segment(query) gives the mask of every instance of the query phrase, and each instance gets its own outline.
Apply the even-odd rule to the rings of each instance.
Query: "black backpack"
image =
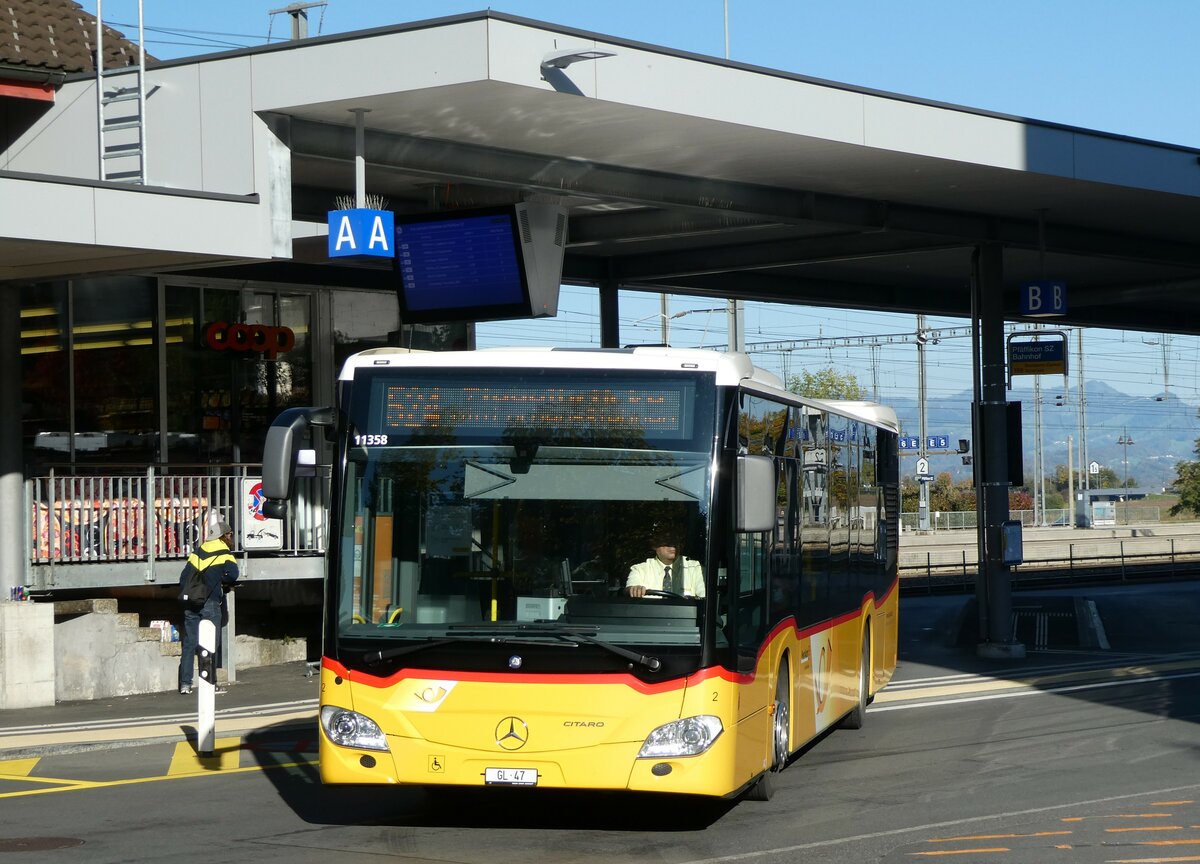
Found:
[[[209,589],[204,572],[196,568],[189,560],[185,565],[180,577],[180,592],[179,599],[185,605],[193,607],[202,607],[208,598]]]

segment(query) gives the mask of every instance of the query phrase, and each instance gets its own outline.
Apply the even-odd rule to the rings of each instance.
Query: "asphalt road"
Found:
[[[591,864],[712,862],[1001,862],[1009,864],[1200,861],[1200,613],[1200,586],[1189,583],[1090,591],[1111,648],[1080,648],[1057,636],[1023,662],[998,667],[976,659],[969,633],[970,610],[962,597],[902,598],[901,665],[895,681],[872,705],[864,731],[837,731],[814,744],[782,773],[773,801],[709,804],[627,795],[555,794],[527,790],[429,795],[416,788],[324,788],[316,779],[313,723],[288,718],[240,735],[218,735],[216,756],[201,761],[178,736],[138,746],[80,748],[0,759],[0,862],[285,862],[289,864],[370,861]],[[1047,609],[1062,608],[1061,596],[1040,595]]]

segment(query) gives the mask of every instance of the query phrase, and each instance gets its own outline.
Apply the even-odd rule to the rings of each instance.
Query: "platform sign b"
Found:
[[[1022,283],[1020,293],[1020,314],[1024,317],[1048,317],[1065,315],[1067,311],[1066,283],[1058,280],[1037,280]]]

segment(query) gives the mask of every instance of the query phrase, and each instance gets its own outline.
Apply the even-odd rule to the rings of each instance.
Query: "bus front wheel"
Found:
[[[785,767],[790,754],[790,705],[791,691],[789,669],[786,660],[781,664],[777,678],[776,693],[772,718],[772,765],[746,791],[744,799],[754,801],[769,801],[774,792],[775,775]]]

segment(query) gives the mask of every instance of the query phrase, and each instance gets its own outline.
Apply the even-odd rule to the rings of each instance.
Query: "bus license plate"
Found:
[[[533,768],[485,768],[485,784],[492,785],[534,786],[538,784],[538,770]]]

